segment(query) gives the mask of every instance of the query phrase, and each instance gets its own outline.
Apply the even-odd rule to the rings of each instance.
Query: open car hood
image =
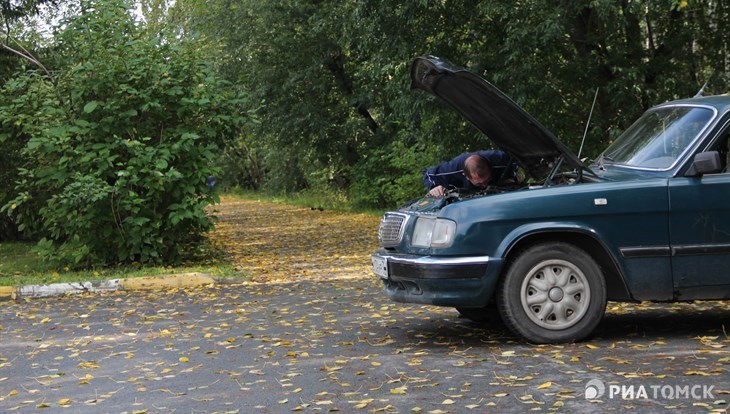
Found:
[[[440,58],[432,56],[415,58],[411,66],[412,87],[424,90],[436,96],[446,102],[484,134],[498,147],[509,154],[534,178],[542,178],[560,162],[581,171],[587,169],[575,155],[548,130],[507,96],[494,86],[479,76]]]

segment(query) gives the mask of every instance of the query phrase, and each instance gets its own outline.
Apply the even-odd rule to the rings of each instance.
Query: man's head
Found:
[[[464,176],[475,186],[481,188],[486,188],[491,179],[492,171],[491,167],[487,159],[477,154],[469,156],[465,161],[464,168]]]

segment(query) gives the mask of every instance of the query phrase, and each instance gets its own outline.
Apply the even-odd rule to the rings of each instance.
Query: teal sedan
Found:
[[[589,336],[603,318],[607,301],[678,301],[730,299],[730,175],[727,171],[730,128],[730,95],[692,98],[664,103],[648,110],[591,164],[586,165],[543,126],[488,81],[435,56],[416,58],[411,67],[412,85],[445,101],[511,157],[521,170],[520,179],[501,182],[475,193],[447,192],[445,196],[416,199],[383,216],[379,231],[380,249],[372,255],[373,271],[382,280],[385,292],[393,301],[453,307],[469,319],[481,319],[495,307],[508,328],[535,344],[579,341]]]

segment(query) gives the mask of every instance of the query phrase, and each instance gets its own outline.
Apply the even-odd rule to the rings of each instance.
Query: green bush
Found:
[[[45,257],[78,266],[123,262],[168,263],[177,261],[186,247],[198,241],[212,226],[212,220],[203,209],[217,198],[207,187],[206,177],[221,173],[213,164],[226,136],[240,130],[246,118],[241,108],[242,99],[229,86],[215,76],[205,49],[186,39],[171,41],[148,33],[136,24],[129,12],[129,4],[121,1],[92,1],[82,3],[83,12],[63,24],[64,29],[56,37],[61,58],[56,79],[50,80],[29,72],[17,75],[17,80],[6,85],[4,94],[13,98],[0,104],[0,119],[19,128],[29,139],[23,151],[25,156],[35,161],[32,167],[20,170],[16,188],[17,196],[2,208],[14,216],[21,230],[32,229],[40,238],[39,249]]]
[[[356,205],[363,207],[376,206],[385,206],[394,207],[408,200],[427,193],[422,181],[422,170],[427,166],[432,165],[435,158],[431,149],[422,144],[409,146],[400,141],[396,140],[381,149],[373,149],[356,167],[354,173],[354,183],[351,190],[353,201]]]

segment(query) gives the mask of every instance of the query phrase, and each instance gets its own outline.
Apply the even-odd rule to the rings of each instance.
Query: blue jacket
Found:
[[[465,160],[472,155],[477,154],[487,159],[492,169],[492,176],[490,183],[499,181],[503,178],[509,177],[514,178],[516,171],[516,165],[510,161],[510,157],[505,152],[497,150],[486,150],[476,152],[464,153],[449,161],[445,161],[435,166],[427,168],[423,170],[423,181],[428,190],[440,185],[447,189],[462,189],[475,190],[477,187],[470,183],[463,174]]]

